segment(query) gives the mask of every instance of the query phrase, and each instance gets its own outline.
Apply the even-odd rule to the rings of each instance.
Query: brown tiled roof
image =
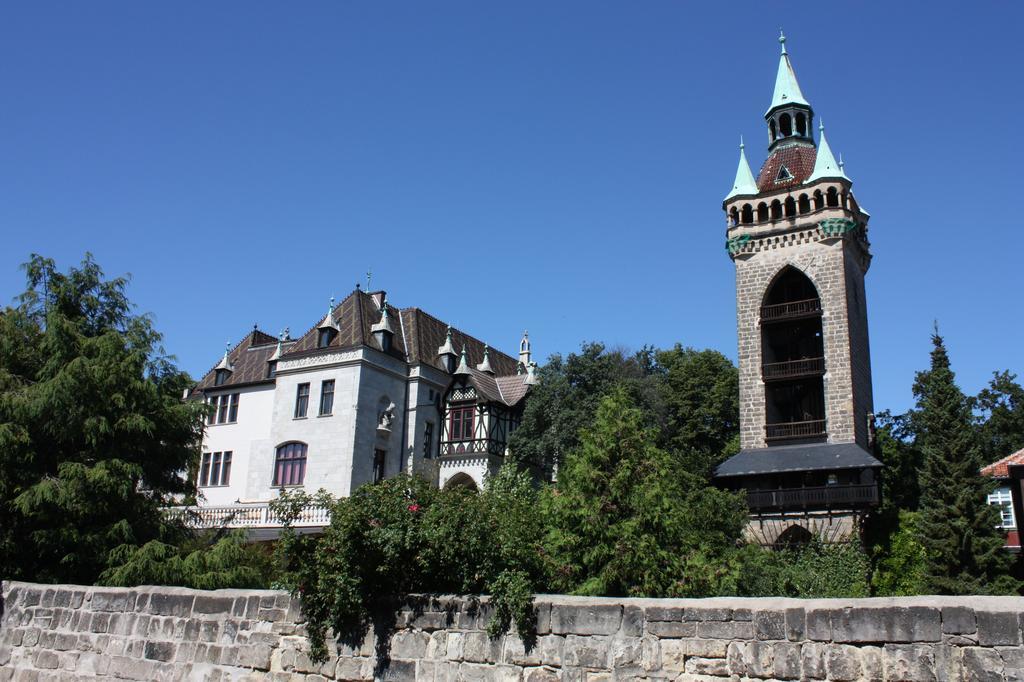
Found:
[[[418,308],[406,308],[401,311],[403,328],[409,342],[409,363],[424,363],[441,369],[437,356],[437,349],[445,343],[447,324]],[[467,352],[467,363],[473,368],[482,362],[484,346],[483,342],[453,327],[452,332],[452,342],[456,352],[460,354],[464,344]],[[490,347],[489,358],[491,366],[498,375],[515,374],[519,361]]]
[[[332,316],[340,331],[327,348],[317,349],[318,327],[323,318],[317,318],[312,327],[295,340],[286,343],[282,354],[283,358],[311,355],[338,349],[365,346],[381,350],[371,333],[371,327],[380,320],[381,313],[373,295],[357,289],[336,306]],[[391,355],[406,358],[410,364],[424,363],[441,369],[436,350],[444,343],[447,327],[445,323],[417,308],[399,309],[389,305],[389,312],[394,333]],[[277,338],[255,329],[229,352],[229,361],[234,365],[234,371],[222,386],[226,387],[268,380],[266,376],[266,362],[276,348]],[[467,352],[467,361],[473,369],[483,360],[483,342],[457,329],[452,329],[453,347],[460,353],[464,345]],[[492,348],[489,353],[490,364],[498,375],[514,375],[517,369],[517,360]],[[211,368],[196,387],[198,391],[214,387],[215,371]],[[495,385],[495,394],[500,400],[500,393]]]
[[[815,165],[817,151],[815,147],[803,144],[794,144],[776,147],[765,161],[758,175],[757,182],[758,189],[762,192],[768,192],[798,185],[804,182],[812,173]],[[776,182],[780,168],[784,165],[793,177],[787,180]]]
[[[495,378],[498,387],[501,392],[504,402],[509,405],[514,405],[524,398],[529,389],[529,385],[525,384],[526,374],[521,375],[499,376]]]
[[[985,476],[989,476],[1002,479],[1009,478],[1009,473],[1008,469],[1009,465],[1024,464],[1024,448],[1016,452],[986,466],[981,469],[981,474]]]
[[[271,381],[266,376],[266,364],[268,359],[275,351],[277,342],[276,338],[259,330],[253,330],[228,352],[228,358],[233,370],[222,386],[214,387],[216,365],[208,371],[196,386],[194,391],[201,391],[212,388],[218,389],[266,381]]]

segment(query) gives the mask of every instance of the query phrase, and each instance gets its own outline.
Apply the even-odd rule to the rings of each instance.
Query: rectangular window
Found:
[[[451,441],[463,441],[473,439],[474,425],[475,406],[468,406],[466,407],[456,407],[451,409],[450,434]]]
[[[229,403],[227,395],[221,395],[219,398],[219,402],[217,414],[217,423],[219,424],[226,423],[228,411]]]
[[[1012,502],[1012,495],[1009,487],[1000,488],[989,494],[987,500],[989,504],[996,505],[1000,505],[1001,519],[1001,527],[1011,529],[1016,527],[1013,511]]]
[[[212,453],[204,453],[202,456],[202,461],[199,476],[199,481],[198,485],[202,487],[209,485],[209,475]]]
[[[236,422],[238,413],[240,394],[238,393],[234,393],[230,395],[230,402],[228,418],[228,422]]]
[[[225,451],[223,455],[221,471],[220,485],[225,486],[229,485],[232,457],[232,451]]]
[[[295,418],[303,418],[307,416],[310,386],[310,383],[303,383],[298,385],[297,390],[297,394],[294,414]]]
[[[335,380],[326,380],[322,382],[320,400],[319,415],[323,416],[332,414],[333,406],[334,388]]]
[[[423,456],[426,460],[432,457],[433,426],[433,423],[428,421],[429,422],[425,422],[424,429]]]
[[[386,451],[381,449],[375,449],[374,453],[373,470],[373,481],[374,483],[382,481],[384,479],[385,469]]]
[[[222,453],[220,452],[213,453],[212,464],[210,470],[210,474],[209,485],[214,486],[220,485],[220,474]]]

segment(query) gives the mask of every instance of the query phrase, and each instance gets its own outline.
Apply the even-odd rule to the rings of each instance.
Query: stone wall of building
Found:
[[[208,592],[159,586],[128,589],[7,583],[3,585],[3,615],[0,624],[0,680],[132,679],[137,680],[505,680],[527,682],[555,680],[714,680],[727,679],[928,681],[1024,679],[1024,598],[987,597],[838,600],[751,599],[667,600],[538,596],[536,639],[529,647],[515,634],[490,639],[484,630],[489,607],[466,597],[425,598],[399,611],[391,627],[353,646],[331,644],[328,662],[312,663],[296,602],[283,592],[225,590]]]

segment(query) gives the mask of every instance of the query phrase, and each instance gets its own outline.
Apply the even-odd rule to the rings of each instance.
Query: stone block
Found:
[[[543,665],[548,666],[563,666],[565,643],[565,638],[559,635],[547,635],[539,638],[538,644]]]
[[[698,623],[694,622],[672,621],[656,621],[652,622],[648,622],[646,626],[648,634],[663,638],[672,638],[695,637]]]
[[[446,660],[462,660],[464,651],[465,643],[466,633],[456,632],[450,632],[447,634],[446,655]]]
[[[977,632],[977,627],[974,610],[967,607],[943,607],[941,610],[942,632],[950,634],[971,634]]]
[[[709,621],[705,622],[698,622],[697,635],[702,638],[715,639],[749,640],[754,638],[754,626],[752,622],[714,621]]]
[[[230,597],[221,597],[205,595],[199,595],[194,598],[193,612],[199,614],[230,614],[234,604],[234,599]]]
[[[804,642],[801,648],[801,657],[802,679],[824,679],[826,676],[826,668],[825,659],[826,645],[818,642]]]
[[[805,635],[807,639],[818,641],[832,641],[831,612],[827,610],[817,609],[813,609],[805,612]]]
[[[445,659],[447,651],[447,641],[448,633],[444,631],[437,631],[430,634],[430,639],[427,646],[426,655],[427,659]]]
[[[373,675],[373,666],[370,658],[356,657],[340,657],[337,662],[334,674],[334,678],[338,680],[360,680],[371,679]]]
[[[748,642],[732,642],[728,645],[727,656],[728,669],[731,674],[751,677],[772,677],[774,654],[772,645],[764,642],[756,641]]]
[[[801,644],[789,642],[777,642],[772,645],[774,657],[773,664],[773,676],[778,679],[786,680],[799,679],[801,675]]]
[[[648,622],[655,621],[678,621],[683,619],[684,615],[684,607],[648,607],[645,611],[645,617]]]
[[[34,656],[34,666],[41,669],[56,669],[60,667],[60,660],[58,654],[52,651],[46,650],[38,650]]]
[[[638,637],[643,634],[644,622],[644,611],[640,607],[628,605],[624,607],[620,634],[625,637]]]
[[[483,632],[466,633],[462,657],[464,661],[483,663],[496,663],[501,657],[501,638],[493,639]]]
[[[874,608],[856,607],[833,611],[831,617],[832,639],[837,642],[882,642],[889,643],[936,642],[941,640],[941,623],[940,612],[937,608],[925,607],[896,607]]]
[[[391,660],[385,669],[381,671],[380,677],[376,678],[384,682],[415,682],[416,678],[416,661],[403,661]]]
[[[933,652],[932,647],[912,644],[886,644],[883,648],[882,655],[885,679],[894,682],[934,682],[936,678]]]
[[[427,633],[420,631],[403,631],[395,634],[391,639],[391,656],[395,658],[406,659],[418,659],[425,658],[430,638]]]
[[[154,660],[165,662],[173,660],[176,652],[176,645],[171,642],[147,641],[144,646],[144,658]]]
[[[982,646],[995,646],[1016,645],[1020,644],[1020,628],[1016,612],[998,612],[976,611],[978,643]]]
[[[565,640],[563,659],[563,664],[567,666],[575,666],[589,668],[608,668],[610,649],[610,638],[606,636],[588,636],[568,635]]]
[[[995,650],[983,648],[972,647],[963,649],[963,670],[967,680],[982,682],[997,682],[1005,679],[1003,674],[1004,670],[1002,658]]]
[[[509,634],[504,638],[500,661],[504,663],[521,666],[538,666],[542,663],[539,646],[536,643],[527,651],[524,641],[518,636],[514,634]]]
[[[549,634],[551,632],[550,627],[551,606],[548,602],[534,605],[536,620],[536,634],[541,635]]]
[[[840,644],[829,644],[826,649],[825,655],[827,676],[829,680],[836,680],[842,682],[850,682],[861,679],[860,653],[858,647]]]
[[[558,634],[595,635],[609,635],[618,632],[622,618],[622,606],[616,605],[553,605],[551,609],[551,632]]]
[[[685,671],[685,664],[687,656],[687,652],[685,640],[662,640],[660,644],[661,655],[660,668],[666,671],[679,672]]]
[[[731,609],[725,608],[686,608],[684,612],[684,620],[703,622],[712,621],[727,621],[731,619]]]
[[[153,592],[150,596],[149,602],[147,608],[148,612],[154,614],[159,615],[181,617],[186,617],[191,614],[195,596],[190,594]]]
[[[560,678],[558,673],[555,669],[548,667],[534,667],[523,670],[523,682],[559,682]]]
[[[92,609],[96,611],[124,612],[128,603],[128,593],[122,590],[100,591],[98,590],[93,592],[90,604]]]
[[[692,675],[701,675],[725,677],[729,675],[729,665],[725,659],[710,659],[698,657],[691,657],[686,660],[685,665],[685,672]]]
[[[756,611],[753,615],[753,620],[756,638],[760,640],[781,640],[786,639],[786,614],[781,611]]]

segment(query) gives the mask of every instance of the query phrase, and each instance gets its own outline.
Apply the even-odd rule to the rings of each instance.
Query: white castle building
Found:
[[[526,394],[535,380],[529,337],[523,334],[518,361],[419,309],[390,307],[383,291],[367,293],[357,288],[337,306],[331,304],[325,317],[298,338],[272,336],[254,328],[205,375],[190,395],[211,405],[204,432],[197,484],[199,492],[198,521],[203,526],[276,527],[268,503],[286,489],[304,489],[310,493],[323,489],[336,496],[347,496],[359,486],[404,472],[422,475],[441,487],[453,485],[483,486],[485,477],[496,472],[505,454],[509,435],[519,422]],[[328,521],[324,510],[311,509],[303,518],[305,526],[322,526]]]

